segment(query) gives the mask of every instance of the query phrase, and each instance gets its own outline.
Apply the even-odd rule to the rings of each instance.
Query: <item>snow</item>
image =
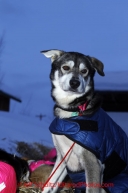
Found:
[[[51,135],[48,128],[49,126],[49,122],[48,122],[46,117],[45,117],[41,120],[35,117],[31,117],[18,114],[8,113],[10,112],[4,112],[0,111],[0,147],[5,149],[10,152],[13,152],[14,154],[15,148],[15,141],[22,141],[30,143],[36,142],[41,143],[48,146],[53,146]]]

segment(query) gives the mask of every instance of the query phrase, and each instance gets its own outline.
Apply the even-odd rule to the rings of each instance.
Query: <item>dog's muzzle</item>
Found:
[[[80,81],[78,79],[74,78],[72,78],[69,83],[72,89],[77,89],[80,85]]]

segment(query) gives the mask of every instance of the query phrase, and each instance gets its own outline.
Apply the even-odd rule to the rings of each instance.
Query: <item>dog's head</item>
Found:
[[[52,91],[52,96],[58,105],[62,107],[67,108],[71,102],[73,102],[75,99],[85,95],[88,97],[93,92],[94,88],[93,78],[96,71],[97,71],[99,75],[104,76],[103,67],[104,69],[103,63],[97,59],[93,57],[87,56],[80,53],[74,52],[66,52],[59,50],[49,50],[45,51],[41,51],[47,58],[51,58],[52,66],[50,77],[53,86]]]

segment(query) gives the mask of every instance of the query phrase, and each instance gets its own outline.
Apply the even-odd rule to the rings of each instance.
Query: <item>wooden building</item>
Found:
[[[102,108],[106,111],[111,112],[128,112],[128,71],[120,71],[116,72],[106,72],[104,77],[99,76],[96,72],[96,75],[95,88],[97,92],[101,95],[103,100],[102,104]]]
[[[128,112],[128,89],[127,91],[117,90],[119,91],[115,90],[117,91],[108,90],[100,91],[99,90],[97,91],[102,97],[102,107],[105,111],[112,112]]]
[[[21,99],[20,98],[16,96],[15,91],[14,91],[2,83],[0,83],[0,111],[9,111],[10,109],[10,100],[12,99],[18,102],[21,102]]]

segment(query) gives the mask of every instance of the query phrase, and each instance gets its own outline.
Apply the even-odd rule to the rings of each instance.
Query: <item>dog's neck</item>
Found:
[[[63,114],[64,119],[66,115],[65,116],[65,112],[69,118],[69,115],[73,116],[78,115],[79,116],[83,114],[83,111],[85,111],[89,102],[88,101],[86,102],[85,103],[80,105],[77,107],[64,108],[58,105],[55,105],[54,109],[56,114],[57,111],[57,113],[56,117],[58,114],[58,109],[59,111],[59,117],[60,115],[60,114],[64,113]]]
[[[84,100],[83,101],[84,97],[82,99],[82,96],[80,101],[77,99],[71,103],[70,104],[67,108],[62,107],[57,104],[54,107],[54,115],[60,118],[67,118],[75,116],[89,115],[95,112],[101,105],[101,99],[98,94],[93,94],[93,96],[87,100],[87,98]]]

